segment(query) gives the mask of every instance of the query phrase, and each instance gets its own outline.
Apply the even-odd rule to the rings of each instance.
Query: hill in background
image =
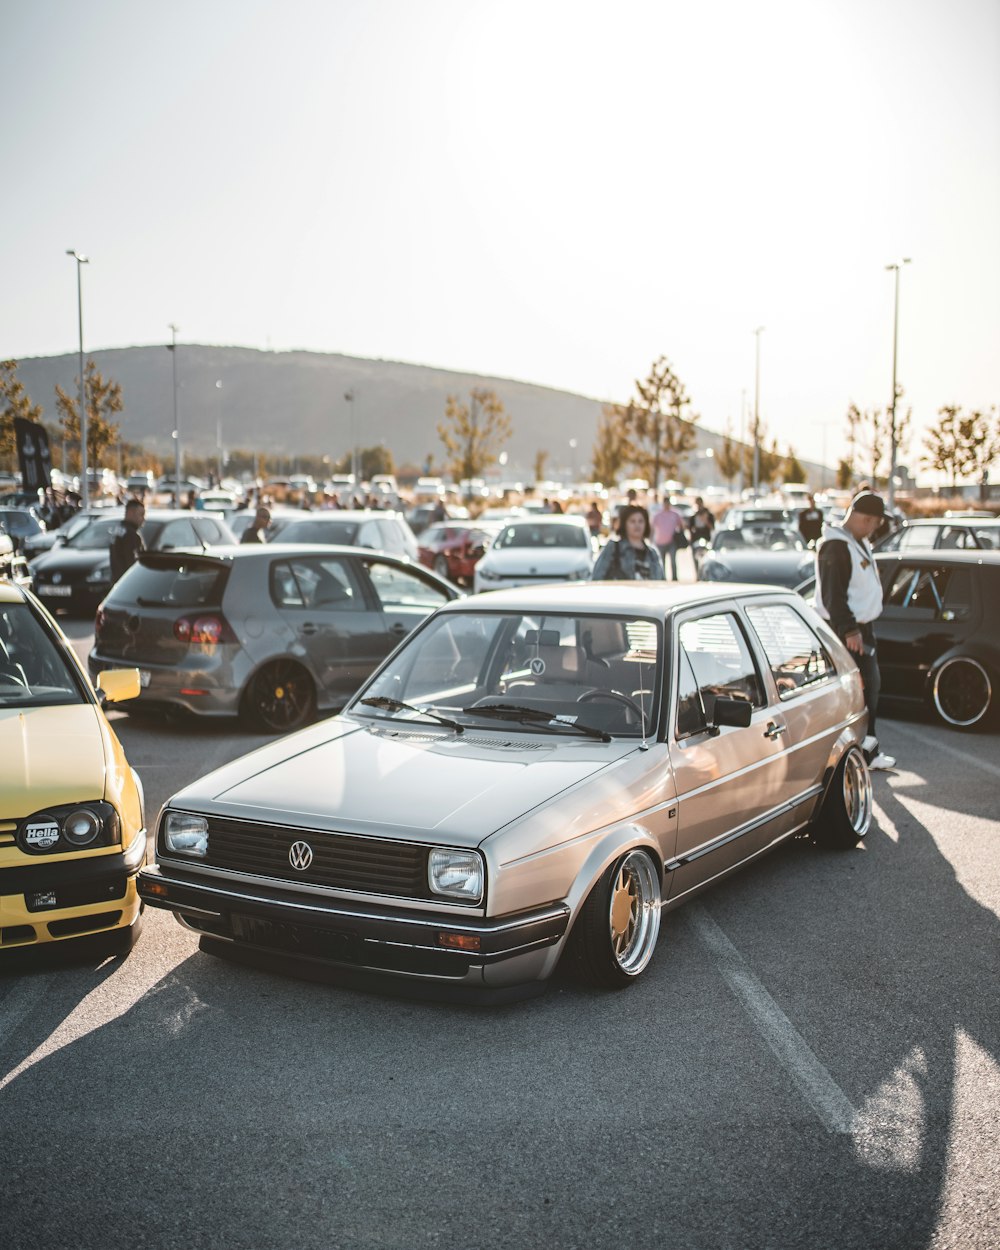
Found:
[[[288,469],[295,454],[326,454],[334,461],[348,453],[352,444],[350,391],[354,392],[355,439],[360,448],[385,444],[398,464],[442,463],[443,448],[436,431],[450,393],[465,397],[473,387],[490,387],[498,393],[513,421],[505,476],[530,479],[537,452],[548,451],[547,474],[585,480],[591,476],[591,457],[602,401],[533,384],[402,363],[311,352],[270,352],[244,348],[177,344],[177,415],[184,452],[203,457],[215,455],[219,429],[223,448],[263,452],[271,470]],[[121,383],[125,408],[118,418],[124,442],[142,445],[167,461],[173,455],[173,356],[164,346],[120,348],[88,353],[104,377]],[[56,423],[55,385],[75,394],[79,358],[74,354],[19,360],[18,375],[48,423]],[[721,444],[721,436],[699,426],[699,449],[687,460],[686,471],[697,485],[714,480],[712,461],[702,453]]]

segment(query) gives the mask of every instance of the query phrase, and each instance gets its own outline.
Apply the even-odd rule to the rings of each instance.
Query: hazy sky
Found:
[[[84,345],[91,349],[164,342],[175,320],[181,342],[345,352],[521,379],[621,401],[657,355],[668,355],[707,426],[740,432],[742,394],[754,405],[754,328],[761,325],[761,415],[778,438],[808,457],[839,454],[847,404],[886,405],[891,391],[893,279],[885,264],[909,255],[900,286],[899,379],[920,425],[948,402],[970,408],[1000,404],[1000,3],[996,0],[599,0],[156,0],[0,0],[0,92],[5,180],[0,210],[0,358],[53,354],[77,349],[76,270],[67,247],[91,256],[84,273]]]

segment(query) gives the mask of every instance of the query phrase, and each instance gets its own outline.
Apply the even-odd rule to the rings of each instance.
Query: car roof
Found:
[[[991,514],[987,515],[975,516],[967,514],[933,518],[916,518],[904,520],[900,528],[912,528],[924,526],[954,527],[962,525],[978,528],[991,525],[1000,526],[1000,519]]]
[[[615,582],[600,581],[585,583],[553,583],[535,587],[503,589],[466,597],[438,610],[449,611],[460,605],[462,609],[566,612],[573,611],[597,615],[630,613],[659,616],[684,608],[714,601],[725,602],[737,598],[779,596],[794,597],[794,592],[781,587],[736,583]]]
[[[195,555],[198,559],[226,563],[264,558],[270,553],[278,553],[286,558],[297,553],[302,555],[331,554],[359,557],[379,557],[407,565],[426,573],[426,567],[404,555],[379,551],[377,549],[353,545],[297,542],[287,543],[277,540],[265,543],[220,544],[204,549],[171,549],[164,551],[145,551],[139,554],[139,560],[160,563],[164,563],[175,557],[189,559]]]
[[[936,549],[878,551],[874,554],[879,562],[890,561],[939,565],[944,563],[957,565],[974,564],[993,566],[1000,566],[1000,550],[994,549]]]

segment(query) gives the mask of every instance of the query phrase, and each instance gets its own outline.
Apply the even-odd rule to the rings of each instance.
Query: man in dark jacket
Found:
[[[123,521],[114,534],[110,548],[110,572],[112,584],[116,583],[120,578],[135,561],[139,553],[146,549],[140,531],[145,518],[145,507],[140,500],[133,498],[127,501]]]
[[[872,769],[892,769],[896,759],[879,751],[875,729],[880,683],[874,624],[883,607],[882,585],[869,541],[884,519],[885,507],[881,497],[871,492],[860,492],[853,500],[841,526],[827,526],[816,553],[816,610],[829,624],[851,653],[861,673],[869,719],[865,751]]]
[[[254,521],[245,530],[241,539],[241,544],[262,543],[266,542],[265,532],[271,520],[271,512],[265,507],[259,505],[256,511]]]
[[[814,495],[810,493],[807,497],[808,506],[799,513],[798,526],[803,541],[811,548],[817,544],[822,534],[824,520],[822,511],[816,504]]]

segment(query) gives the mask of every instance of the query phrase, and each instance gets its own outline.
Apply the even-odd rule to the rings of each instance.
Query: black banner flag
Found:
[[[25,492],[46,489],[51,485],[51,464],[49,442],[46,430],[40,423],[21,418],[14,418],[17,451],[22,479],[22,488]]]

